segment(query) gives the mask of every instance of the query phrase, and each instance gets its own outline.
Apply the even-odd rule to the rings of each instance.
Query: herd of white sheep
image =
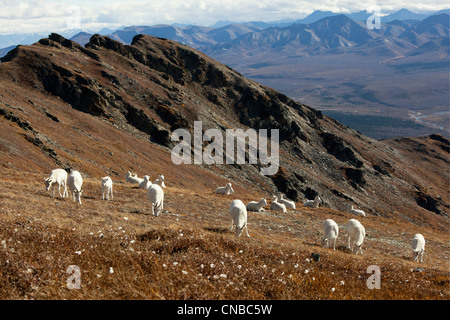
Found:
[[[57,186],[60,197],[69,197],[67,186],[72,193],[73,200],[82,205],[81,199],[83,180],[79,171],[73,170],[69,174],[63,169],[56,169],[51,172],[49,177],[44,180],[47,192],[51,189],[53,198],[55,195],[55,189]],[[157,217],[163,212],[164,193],[163,189],[166,188],[163,175],[159,175],[158,179],[151,183],[149,175],[145,175],[144,178],[140,178],[134,173],[128,171],[125,176],[126,181],[137,185],[142,189],[146,190],[148,198],[152,205],[152,214]],[[247,211],[262,212],[268,204],[265,198],[262,198],[258,201],[252,201],[245,205],[242,201],[237,199],[232,201],[229,208],[229,214],[231,218],[231,231],[235,226],[235,233],[238,238],[245,228],[246,236],[250,238],[247,225]],[[355,219],[350,219],[345,226],[348,240],[347,248],[354,254],[362,254],[362,246],[366,234],[365,229],[361,222]],[[336,249],[336,241],[339,234],[339,226],[333,219],[326,219],[323,224],[323,236],[321,242],[323,247]],[[270,206],[270,210],[275,211],[287,212],[288,209],[295,209],[296,205],[294,201],[287,199],[282,195],[274,195]],[[415,234],[412,243],[413,261],[423,262],[423,256],[425,245],[425,240],[422,234]],[[102,200],[113,200],[113,180],[108,176],[101,178]],[[215,190],[215,194],[228,195],[235,193],[230,182],[223,187],[219,187]],[[310,208],[318,208],[323,200],[317,195],[314,200],[307,200],[303,205]],[[365,217],[366,214],[363,210],[355,209],[352,204],[347,211],[356,216]],[[63,192],[61,195],[61,188],[63,188]]]

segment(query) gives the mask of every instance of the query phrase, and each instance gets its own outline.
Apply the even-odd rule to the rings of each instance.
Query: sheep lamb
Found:
[[[285,205],[287,209],[296,209],[296,207],[295,202],[289,199],[285,199],[283,194],[281,194],[280,199],[279,197],[278,202],[283,204]]]
[[[235,192],[232,187],[231,183],[227,183],[225,187],[218,187],[215,191],[215,193],[224,195],[228,195]]]
[[[231,229],[232,231],[234,225],[236,230],[236,237],[239,237],[242,233],[244,228],[245,228],[247,237],[251,237],[250,236],[248,232],[247,221],[247,212],[246,207],[242,201],[240,200],[233,200],[231,203],[229,210],[229,213],[231,217]]]
[[[415,234],[415,235],[412,241],[412,248],[414,261],[421,262],[423,262],[423,255],[425,247],[425,240],[422,234]]]
[[[164,175],[159,175],[159,177],[152,183],[160,185],[162,188],[166,188],[164,181],[165,180]]]
[[[136,173],[131,173],[129,170],[125,176],[126,180],[126,181],[131,183],[140,185],[144,180],[143,178],[139,178]]]
[[[318,196],[316,196],[314,200],[307,200],[304,204],[305,207],[318,208],[320,204],[321,202],[322,204],[322,199]]]
[[[101,177],[102,195],[102,200],[108,200],[113,199],[113,184],[112,179],[108,176],[106,176],[102,178]]]
[[[62,197],[66,197],[68,196],[67,185],[67,180],[68,176],[67,172],[63,169],[54,169],[53,171],[52,169],[50,176],[44,180],[46,189],[48,192],[52,187],[52,195],[54,198],[55,194],[55,185],[59,186],[58,187],[59,195]],[[63,193],[61,196],[61,185],[63,188]]]
[[[139,184],[139,188],[146,190],[148,190],[148,189],[152,184],[152,182],[150,180],[150,176],[148,175],[144,175],[143,181]]]
[[[271,203],[270,209],[273,211],[283,211],[281,212],[286,213],[287,211],[286,206],[283,204],[278,202],[278,197],[276,196],[274,196],[273,201]]]
[[[335,250],[336,242],[339,232],[339,228],[335,221],[331,219],[326,219],[323,224],[323,229],[322,246],[329,248],[330,248],[331,244],[332,241],[333,243],[333,250]]]
[[[362,248],[361,249],[365,236],[365,229],[361,223],[358,220],[354,219],[350,219],[347,224],[348,246],[348,247],[353,253],[358,254],[359,251],[363,255]]]
[[[254,211],[261,212],[259,211],[264,211],[266,210],[262,207],[268,204],[265,198],[261,198],[258,202],[256,201],[252,201],[247,204],[246,209],[249,211]]]
[[[83,180],[81,175],[80,172],[75,170],[76,171],[71,171],[68,177],[68,185],[70,190],[71,190],[73,197],[73,201],[77,201],[80,204],[82,204],[81,199],[81,195],[83,191],[82,188]]]
[[[157,184],[153,184],[148,188],[147,192],[147,196],[150,201],[151,201],[152,205],[152,214],[157,217],[160,215],[163,209],[164,193],[163,189],[158,185]]]
[[[365,217],[366,215],[365,211],[358,209],[356,209],[352,206],[354,205],[351,205],[348,210],[348,212],[354,215],[359,216]]]

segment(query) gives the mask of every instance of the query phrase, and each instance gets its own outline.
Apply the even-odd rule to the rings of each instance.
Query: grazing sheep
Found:
[[[287,209],[296,209],[296,206],[294,201],[287,199],[282,198],[285,196],[282,193],[278,201],[286,206]]]
[[[278,202],[278,198],[277,196],[273,196],[273,201],[271,203],[270,209],[274,211],[281,211],[285,213],[287,212],[286,206],[283,204]]]
[[[246,230],[246,237],[250,237],[249,232],[248,234],[247,219],[247,211],[246,207],[242,201],[240,200],[233,200],[231,203],[229,210],[229,214],[230,214],[232,220],[231,223],[231,229],[229,230],[232,230],[234,225],[235,225],[236,231],[236,237],[238,237],[242,234],[244,227]]]
[[[318,208],[320,204],[321,202],[322,204],[322,199],[318,196],[316,196],[314,200],[307,200],[304,204],[305,207]]]
[[[164,181],[164,177],[163,175],[159,175],[158,179],[157,179],[152,183],[160,185],[162,188],[166,188]]]
[[[164,194],[163,190],[160,186],[156,184],[152,184],[148,189],[147,194],[148,199],[151,201],[152,205],[152,214],[158,217],[162,211],[163,210],[163,206]]]
[[[71,190],[73,197],[73,201],[77,201],[79,204],[83,204],[81,202],[81,195],[83,191],[82,188],[83,180],[81,175],[79,171],[71,171],[68,177],[68,185],[70,190]]]
[[[102,178],[101,177],[102,195],[102,200],[110,200],[110,198],[113,199],[113,184],[112,179],[108,176],[106,176]],[[106,197],[105,195],[106,192]]]
[[[363,210],[357,209],[354,208],[353,205],[351,205],[348,210],[348,212],[357,216],[360,216],[365,217],[366,215],[366,214]]]
[[[362,255],[363,253],[361,248],[365,237],[365,229],[363,226],[358,220],[354,219],[350,219],[347,224],[348,246],[348,247],[353,253],[358,254],[359,251]]]
[[[218,187],[215,191],[215,193],[224,195],[228,195],[235,192],[232,187],[231,183],[227,183],[225,187]]]
[[[152,184],[152,182],[150,180],[150,176],[148,175],[144,175],[144,177],[143,181],[139,184],[139,188],[146,190],[148,190],[148,189]]]
[[[333,250],[335,250],[336,242],[339,232],[339,228],[335,221],[331,219],[326,219],[323,224],[323,232],[324,236],[322,238],[322,246],[329,248],[331,244],[332,241],[333,243]]]
[[[52,188],[52,195],[54,198],[54,193],[55,185],[58,185],[58,189],[60,197],[66,197],[68,196],[67,185],[67,179],[68,175],[66,171],[63,169],[54,169],[53,171],[52,169],[50,176],[44,180],[46,188],[47,192],[48,191]],[[63,186],[63,193],[61,196],[61,186]]]
[[[415,234],[415,235],[412,241],[412,248],[414,261],[421,262],[423,262],[423,256],[425,245],[425,240],[422,234]]]
[[[265,198],[261,198],[258,202],[254,201],[249,202],[246,207],[247,210],[250,211],[264,211],[266,210],[262,207],[266,205],[267,205],[266,199]]]

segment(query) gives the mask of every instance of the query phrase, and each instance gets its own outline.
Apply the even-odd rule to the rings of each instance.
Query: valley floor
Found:
[[[114,197],[112,201],[101,200],[100,179],[86,178],[81,206],[67,198],[53,197],[45,190],[43,181],[45,174],[22,173],[4,169],[0,182],[0,299],[190,299],[211,300],[234,299],[290,300],[341,299],[384,299],[388,300],[419,299],[450,299],[449,230],[438,230],[403,220],[370,216],[359,219],[365,227],[367,234],[363,247],[363,255],[353,255],[346,249],[347,239],[344,224],[354,216],[327,208],[310,209],[297,202],[297,209],[284,214],[271,211],[249,213],[248,222],[250,237],[235,238],[234,232],[230,231],[229,205],[232,199],[239,198],[239,194],[222,196],[209,192],[185,189],[168,181],[165,191],[164,213],[157,217],[152,216],[149,202],[144,191],[120,179],[114,179]],[[320,247],[322,224],[327,217],[335,220],[340,228],[336,251]],[[410,246],[414,233],[422,233],[427,241],[423,263],[413,262]],[[366,271],[373,265],[378,266],[381,273],[380,289],[369,289],[367,282],[372,273]],[[77,275],[68,266],[75,266],[80,278],[73,278]],[[312,258],[311,253],[319,254],[320,258],[317,262]],[[240,198],[245,202],[261,198],[254,199]]]

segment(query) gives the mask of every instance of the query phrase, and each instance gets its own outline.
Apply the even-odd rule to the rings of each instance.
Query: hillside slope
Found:
[[[0,221],[0,299],[13,299],[448,299],[448,174],[449,152],[449,141],[440,135],[379,141],[368,138],[309,107],[298,103],[275,91],[243,77],[238,73],[191,48],[168,40],[138,35],[129,46],[95,34],[84,48],[55,34],[30,46],[20,46],[8,54],[0,63],[0,194],[2,215]],[[170,134],[177,128],[192,129],[195,120],[202,120],[203,129],[280,129],[280,169],[273,177],[260,175],[261,164],[206,165],[172,164]],[[282,213],[272,211],[249,213],[249,239],[235,237],[229,229],[228,207],[231,199],[239,198],[246,202],[264,197],[271,201],[272,193],[284,192],[297,202],[297,209]],[[44,188],[43,179],[56,167],[80,169],[85,181],[81,207],[68,198],[52,197]],[[159,218],[153,217],[145,192],[123,180],[128,169],[155,179],[159,173],[166,177],[164,212]],[[350,203],[368,212],[363,221],[367,231],[363,256],[354,256],[346,248],[345,223],[354,216],[344,211]],[[320,247],[321,225],[326,218],[333,218],[339,225],[341,234],[335,251]],[[425,260],[420,266],[411,259],[410,240],[416,232],[422,232],[427,240]],[[382,268],[382,290],[369,290],[366,285],[367,266],[376,264]],[[78,265],[82,273],[81,290],[69,290],[66,285],[68,265]],[[100,178],[109,174],[114,182],[114,200],[101,201]],[[303,201],[318,195],[325,201],[319,209],[303,208]],[[217,195],[212,191],[230,181],[236,193],[231,196]],[[311,258],[311,253],[321,254],[318,262]]]
[[[414,219],[439,220],[448,215],[449,204],[446,198],[446,178],[439,173],[448,168],[448,139],[421,138],[427,144],[412,157],[402,155],[403,144],[397,142],[394,149],[391,141],[378,141],[368,138],[309,107],[298,103],[275,91],[243,77],[238,73],[191,48],[168,40],[141,35],[136,36],[130,46],[97,35],[93,36],[85,48],[56,34],[31,46],[20,46],[8,54],[0,65],[1,85],[0,106],[2,114],[2,166],[48,173],[55,166],[80,169],[90,176],[107,174],[120,178],[130,169],[142,174],[164,171],[169,181],[209,189],[230,180],[247,192],[263,192],[267,198],[277,191],[283,192],[298,202],[320,194],[326,207],[343,210],[351,203],[375,215],[391,216],[397,211]],[[263,176],[259,174],[259,165],[174,165],[170,160],[170,151],[174,144],[170,139],[171,132],[178,128],[192,129],[195,120],[203,121],[203,131],[209,128],[280,129],[280,169],[275,176]],[[430,211],[418,205],[416,189],[426,190],[438,209]],[[436,172],[421,172],[430,163],[435,163]]]

